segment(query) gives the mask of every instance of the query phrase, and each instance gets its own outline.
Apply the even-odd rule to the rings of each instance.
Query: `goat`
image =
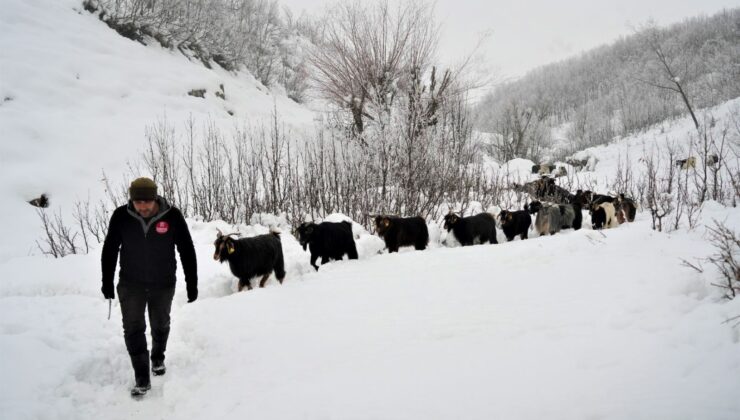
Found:
[[[273,231],[267,234],[246,238],[236,239],[232,238],[233,234],[223,235],[219,229],[215,243],[214,260],[222,263],[228,261],[231,273],[239,279],[238,291],[242,291],[245,285],[249,290],[253,289],[250,283],[253,277],[262,276],[259,287],[263,287],[272,271],[281,285],[285,276],[283,252],[279,233]]]
[[[616,227],[619,225],[616,215],[615,209],[613,203],[608,202],[597,204],[592,204],[590,212],[592,220],[592,225],[593,229],[611,228]]]
[[[497,244],[495,222],[495,217],[489,213],[484,212],[474,216],[464,217],[460,217],[454,213],[450,213],[444,217],[444,227],[448,232],[452,231],[456,239],[464,246],[473,245],[477,238],[481,244],[488,242],[491,244]]]
[[[681,169],[686,170],[690,168],[695,168],[696,162],[696,158],[692,156],[685,159],[682,159],[676,160],[676,166],[680,167]]]
[[[519,235],[521,240],[528,239],[528,230],[530,229],[532,222],[530,214],[525,210],[513,211],[502,210],[499,214],[499,218],[501,223],[502,229],[508,241],[513,241],[516,235]]]
[[[540,236],[547,234],[553,235],[561,230],[562,225],[561,218],[561,214],[559,206],[542,205],[539,201],[534,201],[524,208],[531,214],[537,214],[535,222],[535,228]]]
[[[565,162],[570,165],[576,170],[580,171],[588,165],[588,159],[586,159],[580,160],[573,157],[568,157]]]
[[[574,222],[576,217],[576,213],[573,206],[570,204],[559,204],[558,207],[560,211],[561,221],[561,228],[564,229],[574,228]]]
[[[580,203],[576,201],[569,204],[573,208],[574,216],[572,227],[574,230],[578,230],[582,228],[583,215],[582,211],[583,207]]]
[[[599,205],[599,204],[607,202],[612,203],[616,200],[616,198],[612,196],[594,193],[591,200],[591,204]]]
[[[420,216],[405,218],[394,216],[377,215],[375,219],[376,230],[379,235],[384,241],[390,253],[398,251],[400,246],[413,246],[417,250],[424,250],[428,244],[429,238],[428,228],[424,219]]]
[[[299,242],[305,251],[307,247],[310,248],[311,258],[311,264],[318,272],[319,268],[316,264],[317,259],[321,256],[321,265],[326,264],[330,259],[341,260],[345,254],[351,259],[358,259],[358,254],[353,236],[351,223],[347,221],[337,223],[324,222],[319,224],[311,223],[304,223],[299,226],[296,231]]]
[[[556,168],[557,167],[553,164],[540,164],[538,172],[540,175],[544,175],[551,174]]]
[[[624,221],[633,222],[636,215],[636,203],[632,199],[624,197],[624,194],[620,194],[614,202],[615,210],[617,218],[620,224],[626,222]]]
[[[514,183],[514,189],[517,191],[521,191],[526,192],[531,195],[540,200],[550,200],[558,202],[565,202],[570,200],[572,196],[569,191],[556,185],[554,178],[544,176],[537,180],[526,183],[521,186]]]

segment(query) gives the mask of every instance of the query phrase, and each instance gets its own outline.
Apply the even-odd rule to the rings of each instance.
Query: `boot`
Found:
[[[131,355],[132,365],[134,369],[136,385],[131,390],[131,396],[135,397],[144,396],[151,387],[149,371],[149,356],[148,352],[137,355]]]
[[[152,373],[156,376],[164,375],[166,371],[164,363],[165,357],[166,346],[168,339],[169,331],[169,327],[165,328],[155,329],[152,330],[152,348],[151,355]]]
[[[152,363],[152,369],[151,369],[154,376],[160,376],[165,374],[166,372],[166,368],[164,364],[164,361],[157,360],[153,360]]]

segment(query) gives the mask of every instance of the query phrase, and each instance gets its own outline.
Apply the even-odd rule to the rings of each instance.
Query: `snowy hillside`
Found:
[[[145,128],[164,118],[173,126],[181,128],[190,116],[200,126],[210,121],[226,130],[240,124],[263,124],[274,110],[297,130],[313,125],[314,113],[283,95],[271,93],[248,73],[232,74],[216,66],[210,70],[197,61],[190,61],[180,53],[163,49],[154,45],[146,46],[118,35],[95,16],[82,9],[81,0],[10,0],[4,2],[0,22],[0,124],[2,131],[0,146],[0,192],[5,199],[0,214],[2,231],[15,239],[0,242],[0,260],[36,252],[34,241],[41,232],[38,219],[25,202],[45,193],[51,195],[52,205],[70,208],[76,200],[99,195],[103,190],[102,171],[116,179],[127,171],[127,161],[137,158],[146,145]],[[189,96],[188,91],[206,89],[205,98]],[[216,96],[223,84],[224,99]]]
[[[589,189],[603,193],[615,193],[610,188],[619,169],[629,167],[634,179],[642,177],[645,172],[645,158],[653,154],[660,162],[662,168],[670,164],[665,160],[670,150],[676,159],[684,159],[690,156],[698,157],[700,144],[696,130],[690,117],[685,117],[665,121],[652,127],[648,130],[613,141],[606,145],[591,147],[576,153],[572,157],[589,163],[584,170],[578,171],[565,162],[552,162],[557,166],[566,168],[568,175],[557,179],[557,183],[569,190],[582,189]],[[740,97],[717,106],[701,110],[700,117],[703,121],[713,121],[708,131],[710,137],[716,139],[717,147],[724,143],[727,167],[736,172],[740,164],[740,157],[737,153],[738,132],[736,126],[740,120]],[[532,165],[542,163],[518,158],[502,164],[492,162],[488,165],[494,170],[514,181],[522,183],[538,179],[540,175],[531,173]],[[709,153],[718,153],[716,149],[710,148]],[[699,170],[704,165],[699,161]]]
[[[122,336],[119,307],[115,301],[111,320],[107,320],[107,306],[99,292],[99,253],[56,260],[29,256],[0,265],[0,369],[4,372],[0,405],[6,418],[124,419],[135,413],[146,418],[198,419],[203,418],[475,418],[734,419],[740,407],[734,391],[740,372],[740,331],[721,322],[740,313],[740,301],[721,301],[710,270],[703,276],[680,265],[680,258],[694,259],[711,253],[700,230],[667,235],[651,231],[646,213],[639,214],[637,222],[601,233],[588,229],[525,241],[460,248],[442,248],[377,255],[377,238],[361,233],[359,261],[334,262],[313,273],[307,255],[290,235],[283,235],[288,275],[283,286],[271,279],[265,288],[236,294],[236,278],[210,257],[217,224],[191,224],[199,258],[200,300],[188,305],[182,280],[175,297],[167,376],[153,379],[153,389],[143,402],[132,401],[127,393],[133,379]],[[709,204],[702,218],[728,219],[735,230],[740,228],[739,211]],[[245,234],[265,233],[267,228],[242,228]]]
[[[681,264],[683,259],[694,263],[715,253],[707,234],[715,219],[740,232],[740,209],[706,200],[693,230],[652,231],[650,213],[641,210],[636,221],[603,231],[592,231],[586,211],[582,229],[507,243],[499,228],[499,244],[456,247],[438,225],[431,223],[429,249],[388,254],[381,239],[357,224],[352,225],[360,260],[331,262],[316,272],[283,217],[261,215],[248,226],[188,219],[198,258],[199,298],[188,305],[181,271],[173,304],[166,376],[152,378],[152,389],[141,402],[129,398],[133,375],[123,338],[120,307],[114,299],[111,317],[101,293],[100,245],[87,254],[55,259],[38,255],[33,241],[39,238],[39,219],[25,201],[49,192],[54,208],[67,208],[82,196],[101,193],[101,170],[120,177],[145,144],[144,128],[162,117],[181,124],[192,114],[199,122],[209,119],[221,127],[268,118],[274,107],[298,132],[311,126],[315,113],[278,94],[272,94],[247,75],[207,69],[177,53],[123,39],[81,8],[76,0],[7,0],[0,15],[0,125],[0,194],[4,195],[0,216],[0,417],[4,419],[533,419],[736,419],[740,410],[740,324],[740,299],[724,300],[717,268],[704,260],[702,274]],[[666,122],[638,135],[580,153],[596,162],[591,171],[574,172],[557,180],[568,189],[587,187],[606,194],[620,165],[628,163],[638,176],[647,150],[674,148],[684,157],[693,153],[691,142],[695,131],[689,118]],[[237,293],[237,279],[212,257],[217,229],[251,236],[268,232],[268,226],[280,228],[287,274],[282,286],[272,276],[265,288]],[[518,182],[536,179],[527,160],[517,159],[501,164],[489,161],[491,172],[505,171]],[[711,109],[716,135],[739,115],[740,98]],[[186,95],[192,89],[208,89],[204,99]],[[737,171],[738,158],[722,162]],[[223,83],[226,100],[213,94]],[[329,221],[345,219],[337,213]]]

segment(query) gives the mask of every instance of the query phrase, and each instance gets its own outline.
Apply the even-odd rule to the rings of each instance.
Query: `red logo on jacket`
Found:
[[[156,225],[156,229],[157,233],[163,234],[167,232],[168,232],[169,226],[169,224],[165,221],[158,221]]]

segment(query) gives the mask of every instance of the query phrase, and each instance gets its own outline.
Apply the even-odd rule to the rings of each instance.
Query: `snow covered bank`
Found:
[[[236,279],[211,258],[216,224],[191,223],[198,255],[201,295],[197,302],[187,305],[183,282],[177,284],[166,376],[154,378],[153,390],[142,403],[130,400],[127,391],[133,380],[123,341],[117,302],[109,322],[106,303],[99,294],[98,253],[56,260],[31,258],[0,266],[0,342],[3,377],[0,407],[8,418],[130,418],[132,413],[149,418],[197,419],[202,418],[491,418],[732,419],[740,409],[740,400],[734,397],[740,370],[740,330],[721,322],[740,313],[740,300],[725,303],[712,285],[711,269],[702,275],[680,265],[680,258],[704,257],[712,252],[699,229],[693,232],[657,233],[651,230],[643,212],[636,223],[600,233],[588,229],[509,243],[384,254],[360,251],[360,260],[330,263],[316,273],[308,264],[308,256],[288,233],[283,234],[288,274],[282,287],[271,278],[266,288],[235,294]],[[721,218],[740,228],[739,211],[710,204],[702,219]],[[256,227],[249,235],[268,228]]]

